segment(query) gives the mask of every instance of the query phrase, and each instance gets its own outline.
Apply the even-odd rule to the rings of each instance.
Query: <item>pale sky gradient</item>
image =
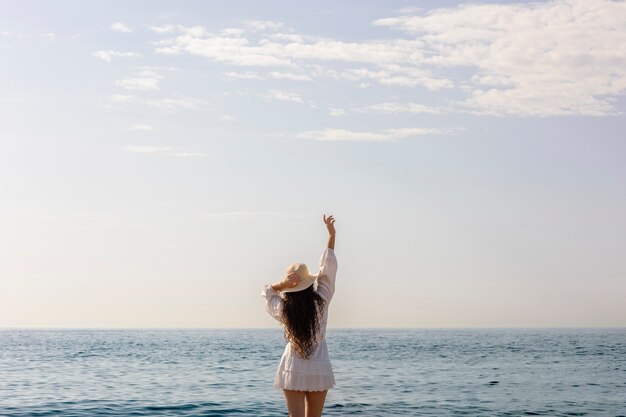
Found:
[[[338,283],[330,314],[330,327],[626,326],[626,2],[587,0],[527,2],[373,1],[239,1],[217,2],[185,1],[2,1],[0,6],[0,327],[276,327],[263,308],[261,285],[280,279],[288,263],[305,262],[315,271],[326,239],[321,213],[334,213],[337,219]]]

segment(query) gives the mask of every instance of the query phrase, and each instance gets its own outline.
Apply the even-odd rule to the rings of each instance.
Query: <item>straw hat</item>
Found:
[[[287,288],[281,291],[284,293],[301,291],[309,287],[314,284],[318,277],[317,275],[310,275],[308,269],[306,265],[302,263],[294,263],[287,268],[286,274],[288,275],[296,273],[300,277],[301,281],[294,287]]]

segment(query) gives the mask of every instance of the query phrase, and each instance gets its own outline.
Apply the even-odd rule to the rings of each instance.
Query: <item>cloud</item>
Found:
[[[167,25],[155,26],[148,26],[151,30],[157,33],[162,34],[167,33],[171,33],[175,31],[176,27],[172,25],[168,24]]]
[[[157,73],[153,71],[149,70],[142,70],[133,77],[126,78],[121,80],[116,80],[115,83],[118,87],[131,90],[142,90],[144,91],[159,90],[159,82],[162,77]]]
[[[272,71],[265,74],[261,74],[257,72],[251,71],[247,71],[243,72],[227,72],[221,74],[229,78],[255,80],[278,79],[282,80],[303,81],[312,81],[311,77],[307,75],[303,74],[297,74],[289,72],[284,72]]]
[[[212,33],[200,26],[190,27],[179,26],[182,35],[158,41],[155,52],[161,54],[188,54],[207,58],[228,65],[255,67],[276,67],[299,68],[298,72],[271,71],[267,74],[249,73],[240,77],[231,72],[226,74],[234,78],[263,79],[269,78],[307,81],[311,79],[313,74],[325,76],[335,76],[350,80],[373,79],[382,84],[392,86],[422,86],[434,90],[450,87],[452,83],[446,78],[433,76],[428,68],[416,68],[415,63],[424,58],[423,42],[415,39],[378,40],[358,42],[345,42],[313,36],[306,36],[293,33],[274,34],[256,41],[247,38],[238,33],[228,36]],[[340,65],[366,64],[375,68],[351,68],[338,72],[327,67],[332,63]],[[269,26],[258,24],[257,30],[267,30]]]
[[[237,36],[242,35],[245,31],[244,29],[238,28],[225,28],[220,31],[221,34],[227,36]]]
[[[233,115],[225,114],[220,116],[219,115],[219,120],[224,121],[233,121],[234,119]]]
[[[397,13],[404,14],[421,12],[425,10],[424,8],[416,6],[406,6],[408,7],[404,7],[397,10]]]
[[[184,34],[171,39],[166,39],[156,43],[161,46],[156,48],[156,52],[162,54],[188,54],[211,58],[219,62],[243,66],[285,66],[291,65],[288,60],[268,54],[261,47],[248,46],[249,42],[246,38],[234,36],[213,35],[208,33],[202,27],[195,27],[191,28],[186,28]]]
[[[134,96],[128,95],[117,94],[109,97],[109,100],[114,102],[123,103],[131,103],[136,101],[136,99]]]
[[[441,114],[452,110],[439,107],[435,107],[413,102],[403,103],[384,102],[371,105],[366,107],[366,109],[374,112],[386,114],[412,113],[417,114]]]
[[[255,218],[269,216],[292,217],[300,217],[317,216],[319,213],[297,212],[267,211],[233,211],[229,212],[220,212],[208,213],[198,216],[198,220],[213,222],[240,221],[247,221]]]
[[[124,149],[129,152],[144,153],[156,153],[167,152],[172,151],[173,148],[169,147],[155,146],[128,146]]]
[[[130,127],[129,130],[136,131],[153,131],[156,129],[152,126],[143,124],[137,124]]]
[[[221,74],[229,78],[243,79],[254,80],[261,80],[265,78],[259,74],[260,73],[249,71],[245,71],[247,72],[229,72],[223,73]]]
[[[183,157],[202,157],[206,155],[204,153],[196,152],[172,152],[171,154],[172,156]]]
[[[123,95],[117,94],[109,97],[109,100],[116,103],[139,104],[145,105],[169,112],[185,109],[192,110],[201,110],[209,108],[209,103],[207,100],[184,96],[158,98],[150,99],[145,99],[129,95]]]
[[[160,154],[179,157],[202,157],[206,155],[200,152],[190,151],[185,151],[171,147],[167,146],[145,146],[128,146],[123,149],[124,151],[133,153],[154,154]]]
[[[337,117],[345,115],[346,113],[344,109],[334,107],[330,106],[332,107],[329,107],[329,115],[335,117]]]
[[[617,114],[615,97],[626,92],[626,3],[603,0],[569,0],[510,4],[469,4],[432,11],[426,14],[378,19],[374,24],[402,31],[420,38],[431,53],[422,59],[422,65],[447,69],[463,68],[472,72],[466,79],[468,98],[457,103],[458,110],[479,114],[533,116],[588,115],[595,116]]]
[[[305,81],[327,77],[363,88],[378,85],[397,91],[407,88],[423,88],[437,93],[446,105],[434,104],[428,108],[400,102],[394,112],[421,113],[467,113],[481,115],[537,117],[575,115],[603,116],[621,114],[616,106],[626,90],[626,2],[605,0],[560,0],[553,1],[508,3],[504,4],[476,3],[426,10],[411,7],[398,10],[396,14],[373,21],[373,25],[391,31],[393,37],[384,39],[342,40],[294,32],[279,21],[245,21],[242,28],[228,28],[215,34],[201,26],[176,26],[177,34],[158,41],[154,52],[161,54],[186,54],[205,58],[223,65],[251,68],[246,72],[224,71],[229,78],[261,80],[286,79]]]
[[[274,79],[284,79],[296,81],[311,81],[311,78],[309,76],[302,74],[296,74],[289,72],[278,72],[274,71],[269,73],[269,76]]]
[[[389,86],[410,87],[423,86],[431,90],[436,91],[445,88],[450,88],[454,85],[451,81],[445,78],[433,78],[430,72],[425,70],[408,66],[385,63],[381,63],[378,70],[373,70],[366,68],[354,68],[339,72],[334,72],[330,74],[336,78],[349,80],[350,81],[373,80],[383,85]]]
[[[299,103],[303,103],[302,97],[297,93],[279,90],[272,89],[262,96],[267,99],[272,100],[285,101]]]
[[[281,22],[261,20],[248,20],[244,22],[248,26],[252,28],[260,31],[271,30],[275,31],[283,28],[283,24]]]
[[[193,97],[180,96],[182,97],[170,98],[165,98],[146,100],[145,103],[150,106],[155,107],[167,111],[176,111],[181,109],[198,110],[204,109],[208,108],[209,102],[205,100],[201,99],[191,98]]]
[[[409,137],[428,135],[442,135],[452,133],[464,129],[459,127],[443,128],[419,128],[396,128],[386,129],[375,132],[359,131],[355,131],[343,129],[328,128],[323,130],[307,131],[296,134],[296,138],[324,141],[376,141],[381,142],[395,141]]]
[[[101,51],[97,51],[91,54],[95,57],[101,59],[107,62],[111,62],[113,57],[141,57],[141,55],[137,53],[131,52],[123,52],[111,50],[105,50]]]
[[[116,22],[110,26],[110,30],[111,29],[118,32],[129,33],[133,32],[133,30],[125,24],[120,22]]]

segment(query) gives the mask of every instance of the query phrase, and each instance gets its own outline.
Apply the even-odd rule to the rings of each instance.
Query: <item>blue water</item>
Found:
[[[338,387],[328,392],[325,416],[516,416],[535,415],[558,416],[626,416],[626,329],[377,330],[328,329],[327,339]],[[272,381],[284,344],[280,328],[263,330],[0,330],[0,416],[34,416],[287,416],[282,393],[272,388]]]

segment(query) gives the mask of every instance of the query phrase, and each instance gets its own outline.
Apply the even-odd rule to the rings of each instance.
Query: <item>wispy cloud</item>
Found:
[[[248,26],[254,29],[261,31],[267,30],[271,30],[275,31],[283,28],[283,24],[281,22],[264,20],[248,20],[244,22]]]
[[[115,81],[115,85],[122,88],[130,90],[142,90],[144,91],[159,90],[159,83],[162,78],[162,76],[154,71],[148,70],[142,70],[133,76],[125,79]]]
[[[371,105],[366,107],[366,110],[386,114],[413,113],[418,114],[422,113],[427,114],[442,114],[442,113],[454,111],[454,109],[446,109],[442,107],[435,107],[418,103],[409,102],[407,103],[402,103],[384,102]]]
[[[151,30],[159,34],[170,33],[174,32],[176,29],[175,25],[167,24],[166,25],[156,26],[148,26]]]
[[[363,67],[350,69],[342,71],[328,71],[329,75],[339,79],[344,79],[349,81],[360,82],[364,80],[372,80],[386,86],[411,87],[422,86],[434,91],[453,87],[453,82],[445,78],[435,78],[429,70],[418,68],[408,65],[399,65],[391,63],[380,63],[380,69],[374,70]]]
[[[109,97],[109,101],[114,103],[135,104],[144,105],[162,110],[166,112],[174,112],[180,110],[204,110],[209,108],[209,101],[202,99],[185,96],[166,97],[147,99],[131,95],[116,94]]]
[[[227,77],[231,78],[253,80],[259,80],[276,79],[281,80],[304,81],[312,81],[312,78],[308,75],[289,72],[284,72],[272,71],[265,74],[261,74],[257,72],[251,71],[247,71],[243,72],[226,72],[221,74]]]
[[[240,28],[225,28],[220,31],[221,34],[227,36],[237,36],[242,35],[245,31],[244,29]]]
[[[303,74],[299,74],[288,72],[279,72],[273,71],[269,73],[269,76],[274,79],[280,79],[298,81],[311,81],[312,79],[308,76]]]
[[[167,111],[176,111],[182,109],[199,110],[208,108],[209,104],[207,100],[183,96],[172,98],[163,98],[150,100],[146,100],[145,103],[150,106],[155,107]]]
[[[381,130],[372,132],[370,131],[356,131],[344,129],[329,128],[322,130],[307,131],[296,134],[296,138],[324,141],[373,141],[382,142],[395,141],[409,137],[429,135],[444,135],[463,130],[465,129],[460,127],[438,128],[394,128]]]
[[[158,41],[156,52],[162,54],[188,54],[201,56],[230,65],[259,67],[276,66],[299,68],[299,72],[285,72],[271,71],[267,74],[258,75],[252,72],[238,78],[259,79],[279,78],[303,81],[311,79],[313,74],[340,77],[346,80],[359,81],[365,79],[373,79],[384,85],[397,86],[414,86],[421,85],[434,90],[450,86],[451,82],[444,77],[434,77],[428,69],[415,67],[415,63],[424,57],[423,42],[418,40],[381,40],[358,42],[345,42],[313,36],[290,33],[273,34],[256,42],[244,36],[227,36],[212,33],[202,27],[181,27],[180,30],[184,35]],[[327,67],[329,63],[366,64],[376,68],[353,68],[338,72]],[[270,30],[261,25],[257,25],[257,30]],[[234,77],[234,73],[226,73]]]
[[[203,221],[214,222],[241,221],[246,221],[261,217],[271,216],[292,217],[302,217],[315,216],[319,215],[318,213],[298,212],[270,211],[233,211],[229,212],[222,212],[208,213],[198,216],[198,219]]]
[[[262,80],[266,78],[262,76],[259,73],[251,71],[248,71],[244,72],[229,72],[223,73],[221,74],[229,78],[243,79],[252,80]]]
[[[205,156],[205,154],[200,152],[172,152],[170,153],[172,156],[183,157],[201,157]]]
[[[626,29],[626,2],[603,0],[567,0],[498,4],[473,3],[427,11],[417,8],[405,8],[397,15],[374,20],[373,25],[399,32],[398,38],[343,41],[295,32],[280,22],[246,21],[242,27],[214,33],[200,26],[177,26],[178,33],[157,42],[155,51],[160,54],[188,54],[207,58],[227,66],[249,67],[254,70],[242,72],[223,72],[227,77],[255,80],[281,79],[303,81],[328,77],[367,88],[374,84],[391,88],[424,88],[438,93],[445,105],[438,103],[423,107],[410,103],[400,104],[395,108],[380,106],[369,110],[385,113],[469,113],[479,115],[506,115],[539,117],[565,115],[588,115],[597,116],[618,114],[617,98],[626,92]],[[252,36],[246,36],[248,31],[257,32]]]
[[[155,153],[168,152],[172,151],[173,148],[169,147],[155,146],[128,146],[124,149],[129,152],[144,153]]]
[[[0,31],[0,36],[8,36],[6,37],[13,36],[21,36],[16,32],[12,30],[7,30],[5,29]]]
[[[468,4],[455,7],[435,10],[423,15],[413,15],[379,19],[373,24],[406,32],[413,36],[418,36],[432,53],[422,59],[421,65],[445,68],[466,68],[474,71],[467,80],[469,97],[458,104],[460,109],[481,114],[535,116],[572,115],[603,115],[616,114],[615,97],[626,92],[626,29],[626,2],[599,0],[570,0],[509,4]]]
[[[101,50],[103,51],[98,51],[91,53],[95,57],[101,59],[107,62],[111,62],[113,57],[129,57],[133,58],[137,57],[141,57],[141,55],[137,53],[131,52],[124,52],[112,50]]]
[[[201,157],[206,155],[202,152],[190,151],[186,151],[167,146],[158,146],[132,145],[124,148],[123,150],[127,152],[147,154],[160,154],[172,156],[183,157]]]
[[[127,33],[132,33],[133,31],[130,27],[125,24],[121,22],[116,22],[111,25],[110,28],[111,29],[118,32]]]
[[[109,100],[116,103],[131,103],[136,101],[136,97],[129,95],[120,94],[116,94],[109,97]]]
[[[330,106],[332,107],[329,107],[329,115],[335,117],[343,116],[346,114],[345,110],[340,108],[334,107]]]
[[[280,90],[272,90],[274,89],[266,91],[268,92],[263,95],[264,98],[271,100],[285,101],[299,103],[303,103],[303,100],[300,94],[292,92]]]
[[[144,124],[137,124],[130,127],[129,130],[136,131],[154,131],[155,129],[153,126]]]

